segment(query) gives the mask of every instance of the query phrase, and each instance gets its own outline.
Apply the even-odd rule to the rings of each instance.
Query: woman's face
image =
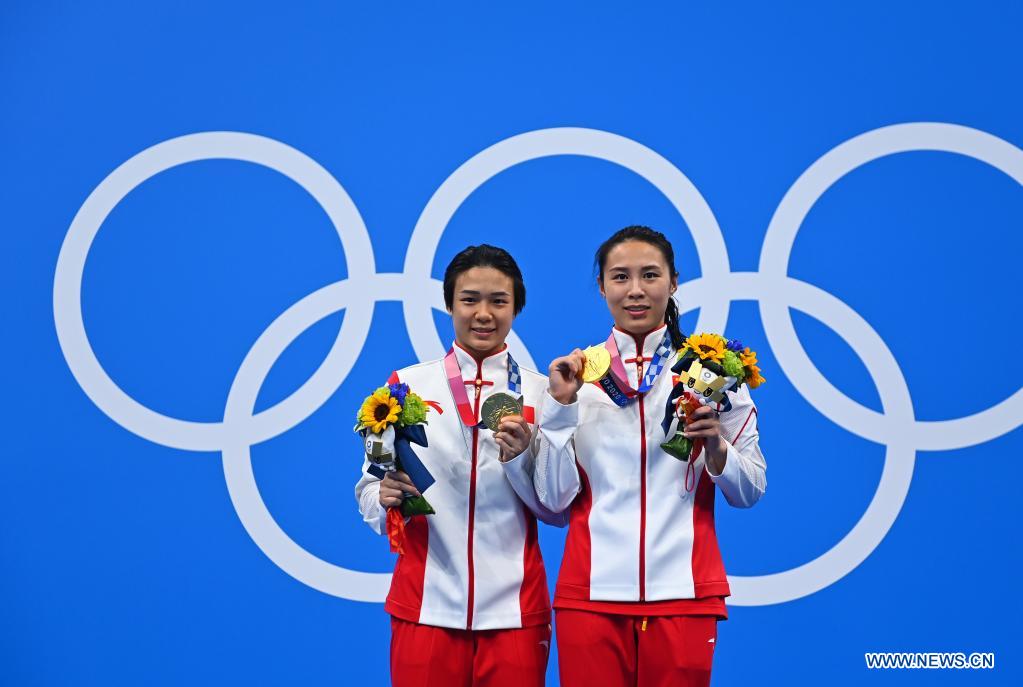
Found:
[[[457,276],[454,286],[451,312],[457,343],[479,360],[501,349],[511,328],[514,317],[514,284],[511,277],[492,267],[474,267]]]
[[[645,241],[631,240],[616,245],[608,253],[599,285],[617,328],[635,335],[643,335],[663,324],[668,300],[677,288],[677,281],[659,248]]]

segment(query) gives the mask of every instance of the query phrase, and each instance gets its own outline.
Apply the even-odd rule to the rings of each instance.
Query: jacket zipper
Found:
[[[643,402],[646,395],[640,394],[639,399],[639,601],[647,601],[647,412]],[[647,340],[647,336],[632,336],[636,349],[636,386],[642,386],[643,342]]]
[[[466,629],[471,631],[473,622],[474,594],[474,523],[478,450],[478,426],[474,426],[472,432],[472,443],[469,504],[468,539],[467,545],[468,565],[468,582],[467,615]],[[482,366],[478,364],[475,385],[474,418],[479,416],[479,406],[482,384]]]
[[[639,402],[641,441],[641,510],[640,533],[639,568],[639,601],[645,601],[645,537],[647,502],[647,459],[645,425],[645,416],[644,397],[640,395]]]

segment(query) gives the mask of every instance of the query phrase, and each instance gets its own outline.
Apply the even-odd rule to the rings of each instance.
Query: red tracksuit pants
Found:
[[[561,687],[658,687],[662,686],[705,687],[710,684],[711,666],[717,639],[717,618],[713,616],[686,615],[641,617],[565,609],[556,610],[556,627]]]
[[[390,657],[392,687],[543,687],[551,639],[551,625],[545,624],[523,628],[472,631],[438,627],[403,621],[392,616],[392,633]]]

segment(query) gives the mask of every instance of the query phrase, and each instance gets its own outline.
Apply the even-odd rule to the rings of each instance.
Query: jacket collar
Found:
[[[640,383],[636,362],[637,350],[643,356],[643,369],[645,373],[654,354],[663,339],[666,328],[666,323],[643,335],[637,336],[614,327],[612,333],[628,377],[627,381],[633,389],[638,388]]]
[[[507,381],[508,367],[507,359],[508,355],[507,343],[498,351],[483,359],[482,365],[479,365],[473,356],[456,342],[452,346],[464,380],[474,380],[478,378],[487,381],[494,382],[500,380]]]
[[[644,359],[651,359],[663,339],[667,324],[663,324],[644,335],[637,336],[621,330],[616,327],[612,329],[615,341],[623,361],[630,360],[636,357],[637,351],[641,351]]]

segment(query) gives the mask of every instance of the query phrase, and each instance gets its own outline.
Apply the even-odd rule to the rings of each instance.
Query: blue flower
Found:
[[[403,383],[395,383],[389,385],[388,388],[392,397],[395,398],[400,406],[404,406],[406,396],[409,392],[409,388],[407,384]]]
[[[738,353],[744,350],[745,347],[741,341],[737,339],[732,339],[726,342],[726,349]]]

